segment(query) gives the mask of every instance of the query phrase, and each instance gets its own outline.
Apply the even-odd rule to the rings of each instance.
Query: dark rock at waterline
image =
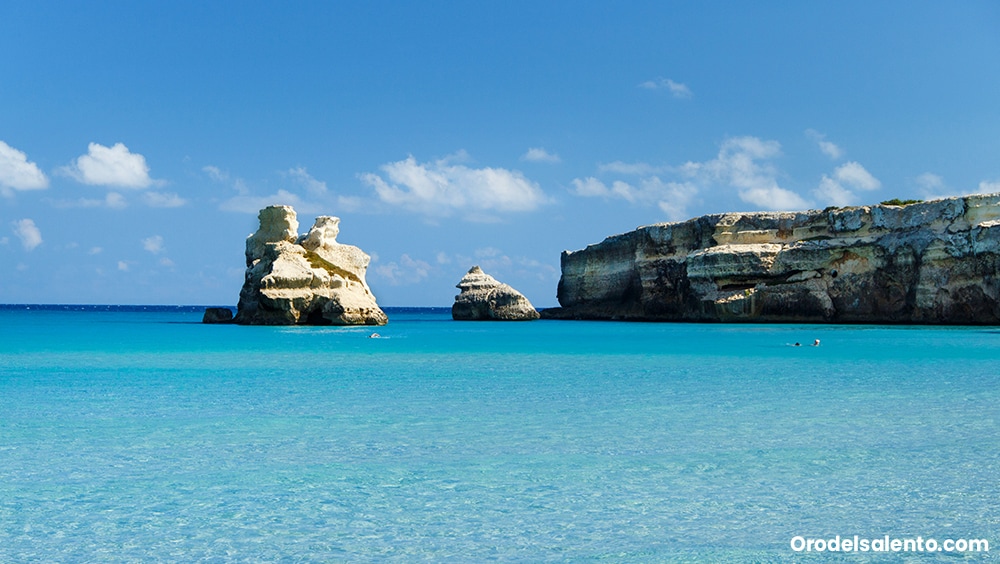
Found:
[[[202,323],[211,324],[227,324],[233,322],[233,313],[231,309],[223,307],[211,307],[206,309],[203,316]]]

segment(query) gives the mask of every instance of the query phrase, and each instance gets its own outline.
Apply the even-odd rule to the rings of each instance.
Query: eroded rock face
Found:
[[[296,214],[290,206],[269,206],[259,212],[260,227],[246,242],[247,270],[235,319],[235,323],[259,325],[384,325],[388,320],[365,281],[365,276],[370,257],[357,247],[338,243],[339,217],[319,216],[309,232],[299,238]]]
[[[527,298],[509,285],[501,283],[491,276],[483,272],[479,266],[474,266],[462,279],[457,286],[461,291],[452,307],[452,315],[454,320],[486,320],[521,321],[538,319],[539,315]]]
[[[944,199],[903,206],[866,206],[791,213],[735,213],[704,216],[684,222],[646,226],[574,252],[563,252],[558,296],[561,307],[545,311],[545,317],[652,320],[954,324],[1000,324],[1000,193]]]

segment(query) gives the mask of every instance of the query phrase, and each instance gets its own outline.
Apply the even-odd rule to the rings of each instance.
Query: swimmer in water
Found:
[[[814,346],[818,347],[820,345],[820,341],[821,340],[817,339],[812,343],[812,346]]]
[[[376,332],[374,332],[370,334],[368,338],[372,339],[379,338],[382,336],[378,333]]]

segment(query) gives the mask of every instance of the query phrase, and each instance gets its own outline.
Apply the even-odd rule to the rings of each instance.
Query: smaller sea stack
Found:
[[[455,299],[452,309],[453,320],[470,321],[488,320],[507,321],[526,321],[539,319],[539,315],[527,298],[510,286],[500,282],[491,276],[483,272],[479,266],[473,266],[456,286],[462,291]]]

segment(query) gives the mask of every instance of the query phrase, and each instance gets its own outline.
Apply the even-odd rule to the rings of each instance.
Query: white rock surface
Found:
[[[521,321],[538,319],[539,315],[527,298],[509,285],[501,283],[491,276],[483,272],[479,266],[473,266],[461,280],[457,286],[461,291],[452,307],[452,315],[454,320],[486,320]]]
[[[338,243],[339,218],[321,215],[307,234],[298,237],[298,223],[295,212],[291,206],[269,206],[259,212],[260,228],[246,240],[247,272],[234,322],[241,324],[268,325],[384,325],[388,319],[379,307],[364,277],[371,258],[358,247]]]

